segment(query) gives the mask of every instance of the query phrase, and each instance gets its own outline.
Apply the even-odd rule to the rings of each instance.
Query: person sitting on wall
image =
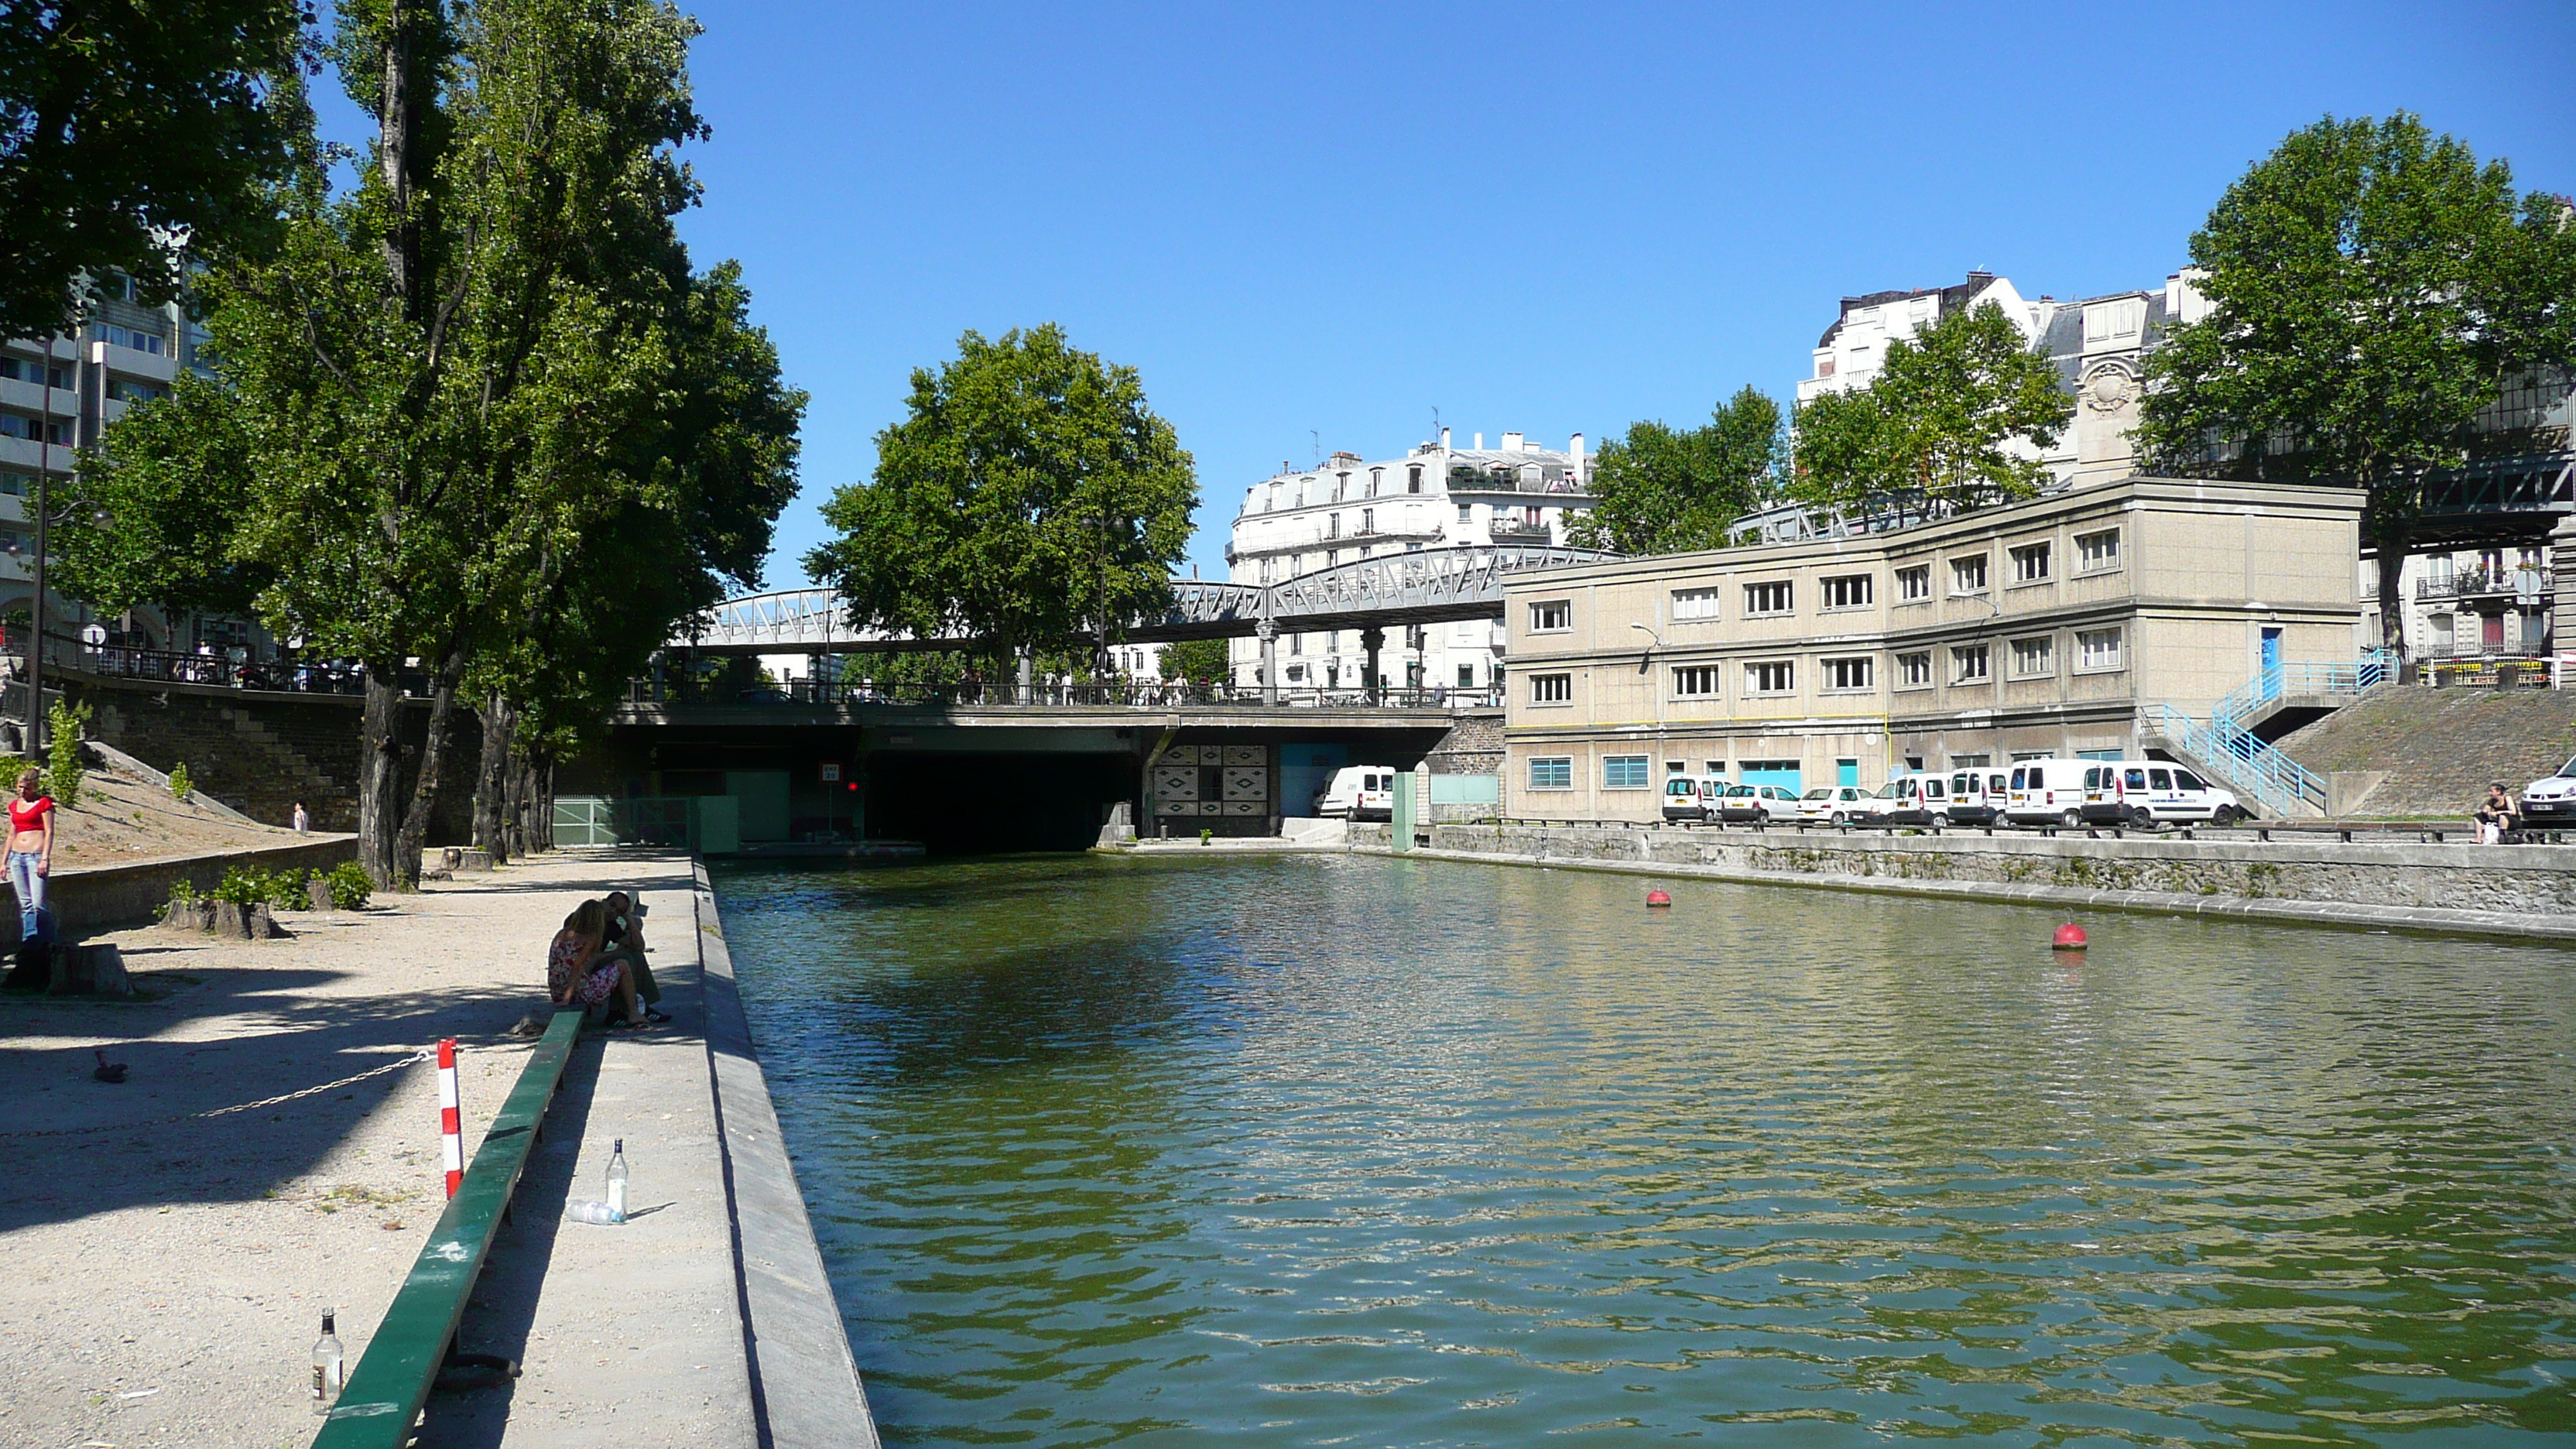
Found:
[[[646,959],[647,947],[641,928],[641,919],[647,909],[622,890],[607,895],[603,904],[604,920],[600,961],[614,959],[626,965],[644,1008],[644,1018],[654,1023],[668,1023],[672,1017],[656,1008],[662,996]],[[623,1019],[612,1013],[611,1025]]]
[[[551,945],[548,958],[548,985],[553,1002],[557,1007],[586,1009],[615,997],[622,999],[626,1014],[616,1025],[622,1028],[643,1024],[643,1013],[631,975],[623,958],[599,959],[606,912],[601,901],[590,900],[582,902],[566,919]]]
[[[2502,781],[2492,782],[2486,797],[2477,806],[2474,817],[2480,827],[2482,844],[2501,844],[2504,833],[2517,829],[2516,806]]]

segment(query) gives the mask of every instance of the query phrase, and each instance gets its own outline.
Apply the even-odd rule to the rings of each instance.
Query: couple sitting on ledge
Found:
[[[548,953],[548,985],[555,1006],[584,1009],[615,1000],[606,1024],[621,1030],[668,1022],[673,1018],[656,1007],[661,994],[647,964],[640,920],[646,909],[621,890],[601,900],[585,900],[566,918]]]

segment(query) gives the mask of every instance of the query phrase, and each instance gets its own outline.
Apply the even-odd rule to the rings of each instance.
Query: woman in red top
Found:
[[[55,803],[41,792],[41,772],[31,768],[24,771],[19,779],[17,796],[9,801],[10,830],[6,864],[8,878],[21,906],[21,943],[39,940],[45,889],[54,835],[53,815]]]

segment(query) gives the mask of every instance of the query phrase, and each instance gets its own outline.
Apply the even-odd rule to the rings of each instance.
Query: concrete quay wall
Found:
[[[2027,834],[1918,834],[1716,831],[1443,824],[1430,827],[1430,856],[1686,874],[1744,881],[2190,914],[2228,915],[2366,927],[2576,940],[2576,851],[2547,846],[2104,838]],[[1366,851],[1392,848],[1388,826],[1352,826],[1351,844]]]
[[[75,937],[87,931],[148,923],[159,918],[175,887],[184,879],[200,894],[210,893],[235,864],[274,872],[301,869],[327,870],[358,858],[355,835],[317,837],[276,846],[59,870],[48,879],[47,903],[62,934]],[[16,910],[0,910],[0,943],[14,947],[19,936]]]

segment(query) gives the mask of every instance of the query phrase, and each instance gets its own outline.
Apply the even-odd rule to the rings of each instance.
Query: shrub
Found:
[[[200,898],[191,881],[183,877],[174,884],[168,904],[169,909],[182,909],[194,906]]]
[[[334,909],[351,910],[366,907],[372,894],[372,881],[359,863],[352,861],[337,866],[326,875]]]
[[[256,866],[229,866],[221,881],[210,894],[212,899],[237,905],[246,909],[267,899],[267,873]]]
[[[48,764],[45,790],[58,806],[67,809],[77,806],[85,773],[80,761],[82,734],[93,713],[87,704],[70,705],[58,700],[48,711]]]
[[[174,798],[184,802],[192,790],[193,786],[184,761],[174,764],[168,776],[169,788]]]
[[[267,888],[265,898],[274,910],[302,910],[310,908],[310,898],[305,885],[315,873],[308,869],[299,869],[269,873],[264,880]]]

